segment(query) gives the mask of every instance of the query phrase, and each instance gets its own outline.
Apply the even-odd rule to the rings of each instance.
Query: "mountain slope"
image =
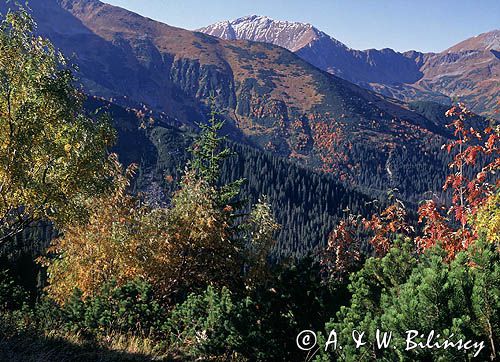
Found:
[[[420,68],[423,74],[422,78],[414,85],[418,88],[424,90],[430,90],[465,100],[476,112],[492,115],[496,105],[500,98],[500,30],[495,30],[466,40],[440,53],[429,56]]]
[[[437,150],[446,135],[443,127],[410,110],[406,104],[378,95],[318,69],[284,48],[268,44],[246,41],[224,41],[201,33],[184,30],[153,21],[123,9],[92,0],[33,0],[30,5],[39,24],[40,33],[47,36],[67,54],[74,54],[84,88],[89,94],[112,99],[116,103],[126,106],[144,104],[150,109],[163,112],[170,122],[180,125],[192,125],[206,116],[209,95],[213,94],[219,107],[226,109],[227,131],[234,140],[289,158],[304,166],[329,172],[373,193],[383,193],[389,188],[398,187],[405,196],[413,199],[422,193],[437,188],[434,174],[422,179],[414,177],[422,166],[443,168],[442,161],[438,159]]]
[[[200,29],[201,32],[227,39],[245,39],[275,44],[293,51],[302,58],[317,67],[364,87],[392,97],[407,101],[424,99],[447,103],[453,98],[459,97],[466,102],[477,112],[494,115],[493,111],[500,94],[500,29],[464,41],[440,53],[423,53],[412,51],[401,53],[388,49],[377,50],[371,49],[362,51],[351,49],[309,24],[293,23],[257,16],[249,16],[231,21],[225,21]]]
[[[384,82],[388,83],[399,82],[401,78],[409,82],[417,81],[421,75],[415,62],[405,56],[390,49],[359,51],[351,49],[342,43],[316,28],[310,24],[275,20],[268,17],[252,15],[234,20],[217,23],[197,30],[198,31],[227,40],[234,40],[241,39],[269,43],[280,46],[296,53],[305,60],[319,68],[327,71],[349,81],[357,83]]]
[[[371,197],[342,184],[333,176],[311,171],[273,154],[228,141],[226,145],[234,152],[233,156],[225,160],[221,168],[221,182],[228,183],[243,178],[247,180],[242,187],[241,197],[245,202],[246,211],[264,195],[268,197],[277,221],[281,226],[278,237],[278,243],[274,249],[273,256],[277,258],[298,257],[305,255],[319,245],[325,246],[329,233],[343,215],[343,210],[347,209],[368,217],[375,209]],[[120,155],[120,161],[126,164],[135,163],[140,165],[134,184],[147,197],[147,201],[155,203],[167,201],[176,187],[189,156],[188,149],[194,141],[194,133],[171,126],[156,114],[154,123],[148,123],[144,127],[144,118],[140,110],[130,108],[126,109],[99,98],[89,97],[85,103],[86,109],[93,114],[97,108],[105,111],[111,116],[118,133],[117,143],[113,150]],[[254,172],[260,169],[265,172]]]

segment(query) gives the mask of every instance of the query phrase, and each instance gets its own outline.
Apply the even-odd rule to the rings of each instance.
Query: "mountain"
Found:
[[[166,25],[96,0],[32,0],[30,4],[41,34],[48,37],[66,54],[74,54],[73,61],[80,67],[79,75],[85,91],[92,95],[106,98],[123,107],[142,105],[163,115],[164,119],[174,125],[194,126],[194,122],[206,119],[210,95],[214,95],[218,107],[225,110],[226,130],[233,140],[289,159],[304,167],[334,174],[340,179],[374,195],[385,194],[388,188],[398,188],[404,197],[414,201],[429,190],[437,190],[446,164],[441,158],[439,148],[447,134],[443,126],[410,109],[409,105],[377,94],[316,68],[293,53],[277,45],[241,40],[230,41]],[[423,168],[429,173],[417,177]]]
[[[228,140],[227,146],[234,152],[233,156],[225,160],[221,169],[221,182],[226,183],[243,178],[247,181],[242,186],[241,199],[245,200],[246,210],[265,195],[270,199],[277,222],[282,225],[277,238],[278,242],[273,253],[274,257],[279,259],[303,256],[319,245],[325,246],[329,233],[343,215],[343,210],[348,209],[367,217],[375,210],[372,198],[343,184],[334,176],[313,171],[297,165],[270,152],[261,151]],[[109,113],[118,132],[118,141],[112,152],[120,154],[120,160],[126,164],[135,163],[140,165],[134,186],[144,192],[148,202],[168,201],[168,194],[175,191],[183,169],[189,157],[188,148],[194,141],[195,134],[187,130],[183,130],[171,125],[159,115],[155,115],[156,122],[144,125],[142,109],[124,108],[97,97],[88,97],[84,105],[91,114],[98,110]]]
[[[236,20],[220,22],[198,30],[224,39],[243,39],[271,43],[291,50],[305,60],[319,68],[369,89],[385,95],[407,101],[424,100],[432,100],[447,104],[453,98],[459,98],[467,103],[477,112],[495,116],[494,110],[500,94],[500,30],[495,30],[466,40],[440,53],[425,53],[410,51],[402,53],[389,49],[354,50],[309,24],[274,20],[264,16],[248,16]]]
[[[405,56],[390,49],[360,51],[351,49],[342,43],[316,28],[310,24],[275,20],[265,16],[258,16],[254,15],[244,17],[231,21],[224,21],[197,30],[198,31],[227,40],[248,40],[269,43],[283,47],[297,54],[305,60],[321,69],[355,83],[394,83],[402,79],[408,82],[416,81],[421,75],[414,61]]]
[[[254,15],[237,19],[233,21],[224,21],[204,28],[198,29],[198,31],[227,40],[236,40],[241,39],[274,44],[289,50],[295,52],[306,46],[315,40],[328,36],[309,24],[295,22],[281,21],[276,21],[268,17]]]
[[[419,89],[433,91],[462,99],[469,104],[474,111],[494,116],[493,112],[500,98],[500,30],[495,30],[466,40],[440,53],[429,56],[420,68],[423,74],[422,78],[414,85]]]

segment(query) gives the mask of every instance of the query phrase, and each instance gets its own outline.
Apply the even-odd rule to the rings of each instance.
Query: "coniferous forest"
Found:
[[[288,156],[275,150],[288,147],[262,130],[282,105],[261,105],[260,125],[250,128],[258,137],[245,137],[235,130],[231,105],[212,92],[203,103],[203,117],[183,123],[155,109],[88,94],[78,81],[80,70],[47,38],[39,35],[31,10],[18,6],[2,15],[0,42],[0,361],[481,361],[494,361],[500,357],[500,127],[495,119],[476,115],[462,102],[446,106],[430,101],[415,101],[399,112],[410,112],[416,123],[379,120],[372,128],[344,117],[346,124],[328,123],[316,113],[296,120],[296,135],[279,128],[280,137],[290,136],[295,147]],[[373,152],[380,135],[397,135],[384,152]],[[264,59],[251,53],[238,50],[241,57]],[[366,114],[372,115],[371,105],[364,105]],[[271,73],[267,82],[277,81]]]

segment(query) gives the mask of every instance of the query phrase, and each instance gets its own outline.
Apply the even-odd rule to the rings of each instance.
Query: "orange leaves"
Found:
[[[498,141],[499,139],[498,135],[494,134],[491,134],[488,138],[485,145],[486,147],[487,152],[489,152],[491,153],[495,151],[495,145]]]
[[[360,220],[352,215],[350,215],[345,219],[340,221],[337,227],[333,230],[329,236],[327,250],[323,256],[322,263],[330,274],[335,278],[340,280],[351,271],[355,268],[361,257],[360,253],[362,241],[362,237],[357,234],[361,232],[369,233],[368,243],[372,246],[377,256],[381,257],[387,254],[391,247],[397,235],[409,236],[414,233],[414,229],[407,223],[407,214],[403,204],[396,199],[396,202],[388,207],[379,214],[373,215],[371,219],[364,219]]]
[[[315,147],[323,164],[322,171],[330,173],[335,172],[344,177],[347,176],[343,169],[348,159],[344,151],[345,148],[349,148],[349,144],[345,140],[345,136],[342,130],[341,125],[332,120],[329,122],[317,120],[311,115],[310,117],[311,121],[310,125],[312,132],[314,144]]]
[[[419,209],[419,222],[425,222],[423,232],[423,236],[417,238],[416,241],[418,247],[422,251],[435,245],[438,240],[445,240],[447,241],[453,239],[453,230],[447,225],[447,220],[443,215],[444,207],[439,207],[435,201],[431,200],[423,202]]]
[[[458,106],[453,106],[445,112],[445,116],[447,117],[451,117],[451,116],[455,115],[455,114],[457,107]]]
[[[452,107],[445,112],[445,116],[448,117],[458,117],[459,121],[464,119],[472,114],[467,108],[464,103],[458,102],[457,105],[452,106]]]
[[[373,215],[370,220],[363,219],[363,224],[366,230],[371,231],[373,235],[370,240],[371,245],[373,246],[378,256],[384,256],[389,250],[392,243],[392,239],[396,234],[409,236],[414,232],[413,228],[407,223],[407,213],[402,203],[396,200],[396,202],[389,206],[378,215]]]
[[[450,208],[450,211],[454,212],[455,219],[462,225],[466,225],[467,221],[467,214],[464,206],[456,205],[455,205]]]
[[[346,219],[340,221],[337,227],[329,235],[327,248],[324,254],[321,262],[325,270],[334,278],[338,280],[344,279],[347,274],[354,269],[355,265],[360,261],[360,240],[355,235],[358,224],[357,220],[350,214]]]
[[[449,259],[453,259],[455,254],[471,245],[477,238],[474,226],[470,225],[470,221],[476,214],[479,208],[490,198],[493,193],[495,185],[499,186],[498,176],[493,184],[488,183],[489,179],[494,179],[496,172],[500,167],[499,127],[486,126],[482,132],[466,125],[466,121],[472,114],[461,102],[446,112],[446,116],[456,118],[447,126],[454,128],[454,135],[458,138],[444,146],[448,153],[456,151],[452,161],[449,166],[454,171],[446,179],[443,189],[452,191],[452,204],[447,209],[443,207],[439,208],[434,201],[427,201],[419,209],[419,221],[424,223],[424,235],[416,240],[422,250],[439,243],[445,248],[449,255]],[[480,171],[469,178],[465,166],[477,166],[480,157],[485,164]]]
[[[474,165],[476,162],[478,156],[482,151],[483,153],[483,148],[480,146],[470,146],[464,151],[463,158],[466,164],[470,165]]]

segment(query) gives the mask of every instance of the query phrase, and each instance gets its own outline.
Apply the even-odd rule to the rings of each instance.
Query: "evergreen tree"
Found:
[[[225,146],[226,137],[219,135],[224,125],[224,121],[219,120],[220,114],[216,108],[214,98],[211,98],[212,109],[210,118],[207,124],[201,123],[198,124],[201,130],[200,134],[190,150],[192,158],[188,161],[187,170],[192,172],[198,179],[202,180],[212,187],[217,187],[217,203],[223,207],[228,206],[239,193],[244,180],[242,179],[235,180],[218,187],[221,175],[222,162],[234,154],[233,150]]]
[[[484,347],[479,354],[478,360],[493,360],[498,357],[498,346],[500,342],[500,278],[500,254],[498,246],[486,243],[482,239],[472,248],[457,255],[456,259],[449,264],[445,262],[447,255],[446,251],[438,247],[417,258],[412,246],[408,243],[395,247],[383,258],[372,258],[368,260],[362,270],[352,276],[349,288],[352,294],[349,306],[342,307],[336,318],[326,325],[326,331],[337,330],[344,349],[332,353],[339,359],[368,361],[374,359],[427,361],[432,360],[446,360],[469,361],[479,349],[466,351],[453,348],[417,348],[406,351],[407,330],[419,330],[419,335],[414,341],[426,343],[428,334],[434,330],[436,334],[434,342],[443,343],[446,338],[455,343],[460,339],[484,342]],[[379,348],[376,344],[376,329],[392,332],[391,348]],[[351,336],[353,330],[366,332],[363,340],[367,342],[363,347],[357,349]]]

